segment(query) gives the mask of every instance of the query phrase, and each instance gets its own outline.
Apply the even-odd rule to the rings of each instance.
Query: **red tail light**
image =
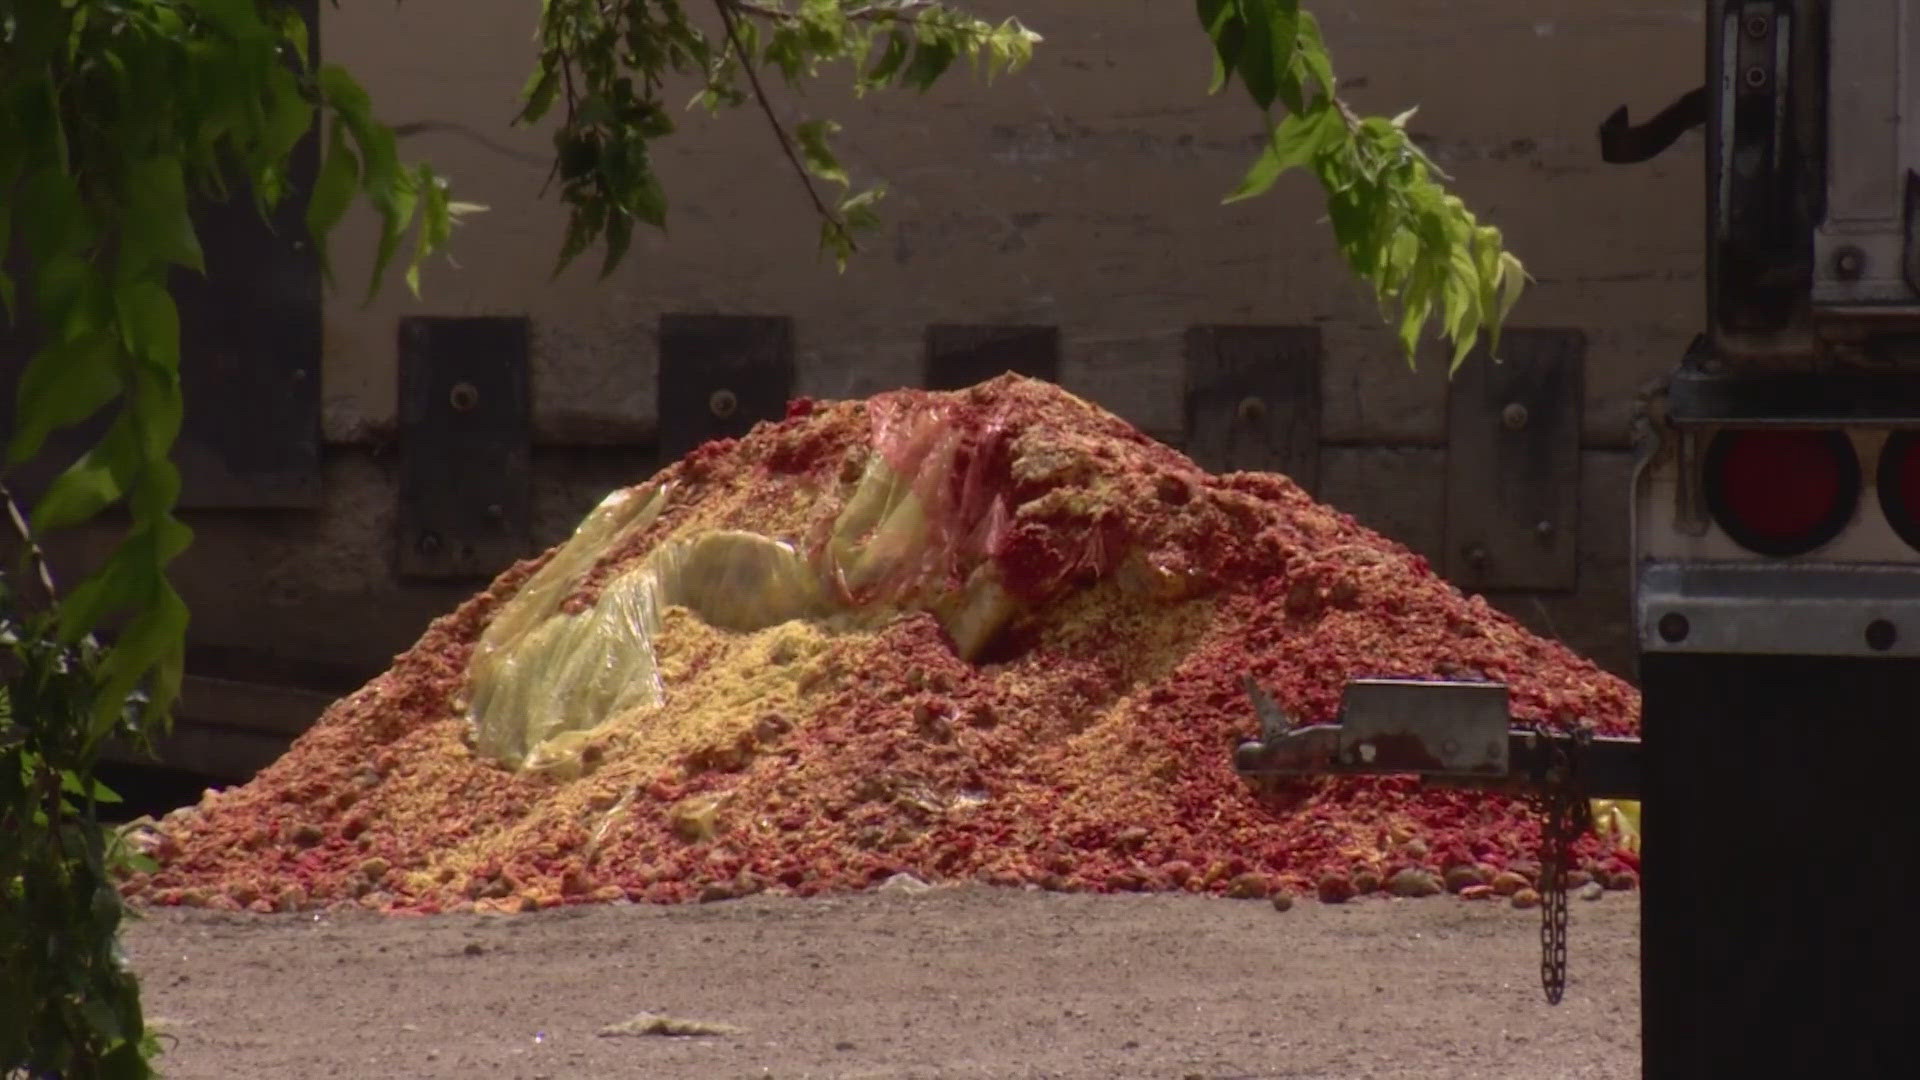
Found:
[[[1900,431],[1892,434],[1886,442],[1878,464],[1877,490],[1885,518],[1902,539],[1910,546],[1920,551],[1920,433]]]
[[[1704,485],[1709,511],[1721,529],[1739,545],[1762,555],[1788,557],[1807,553],[1836,538],[1852,519],[1860,499],[1861,469],[1851,441],[1843,432],[1795,429],[1724,430],[1713,438],[1706,455]]]

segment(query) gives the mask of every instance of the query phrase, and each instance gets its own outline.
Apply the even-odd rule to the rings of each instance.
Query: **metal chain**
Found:
[[[1566,982],[1568,924],[1569,918],[1566,878],[1572,858],[1572,845],[1589,827],[1590,806],[1580,793],[1574,762],[1561,739],[1551,741],[1553,760],[1544,797],[1546,821],[1542,839],[1541,904],[1541,982],[1549,1005],[1558,1005],[1562,999]],[[1591,733],[1580,729],[1571,740],[1576,748],[1584,746]]]

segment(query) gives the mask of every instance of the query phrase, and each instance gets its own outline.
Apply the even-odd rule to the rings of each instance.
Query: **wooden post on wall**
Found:
[[[398,503],[398,570],[404,578],[469,579],[490,577],[531,552],[531,455],[530,321],[522,317],[411,317],[400,320],[398,389],[401,464]]]
[[[1186,452],[1196,463],[1213,472],[1264,471],[1285,474],[1310,493],[1318,487],[1321,416],[1320,399],[1322,343],[1318,328],[1302,326],[1198,326],[1187,331],[1185,355],[1186,395]]]
[[[674,314],[661,317],[659,331],[658,419],[661,461],[673,461],[707,440],[744,436],[758,421],[783,418],[795,383],[793,321],[787,317]]]
[[[1573,329],[1507,328],[1502,333],[1500,362],[1491,362],[1482,345],[1466,360],[1449,385],[1444,574],[1462,589],[1570,591],[1578,584],[1580,442],[1584,401],[1585,334]]]
[[[927,389],[946,391],[964,389],[1009,372],[1054,383],[1059,382],[1060,338],[1058,327],[1039,325],[937,324],[928,326],[922,385]]]

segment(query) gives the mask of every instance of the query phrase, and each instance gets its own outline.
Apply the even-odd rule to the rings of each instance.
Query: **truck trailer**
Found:
[[[1535,730],[1508,720],[1503,687],[1472,683],[1354,683],[1337,720],[1301,725],[1253,685],[1262,735],[1238,749],[1237,768],[1252,778],[1335,772],[1415,772],[1441,782],[1526,786],[1544,795],[1543,982],[1556,1002],[1566,973],[1565,845],[1591,796],[1641,799],[1643,1075],[1655,1079],[1719,1076],[1879,1077],[1896,1075],[1907,1058],[1915,953],[1908,915],[1916,885],[1910,767],[1920,756],[1920,257],[1920,2],[1909,0],[1708,0],[1704,83],[1640,125],[1622,107],[1599,127],[1601,156],[1628,169],[1704,127],[1707,325],[1668,375],[1641,392],[1635,414],[1636,467],[1625,508],[1631,519],[1632,604],[1643,712],[1639,739],[1595,739],[1574,728]]]

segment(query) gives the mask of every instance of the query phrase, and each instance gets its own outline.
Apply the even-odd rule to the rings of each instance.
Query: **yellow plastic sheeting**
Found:
[[[634,607],[635,597],[609,588],[591,611],[570,616],[559,611],[561,603],[578,588],[601,554],[624,536],[651,526],[666,503],[666,487],[614,492],[583,520],[570,539],[499,609],[478,642],[469,665],[469,716],[478,750],[505,763],[519,765],[533,746],[569,727],[566,718],[586,712],[604,716],[614,708],[660,700],[645,620],[653,616]]]
[[[653,643],[666,608],[684,608],[715,629],[747,634],[795,620],[864,623],[911,610],[927,610],[942,622],[962,656],[975,656],[1019,611],[985,561],[957,586],[949,578],[954,538],[927,509],[919,491],[939,490],[953,457],[930,422],[911,432],[924,442],[908,455],[913,473],[901,475],[876,452],[821,548],[810,556],[779,540],[744,530],[701,530],[666,538],[633,567],[605,584],[592,608],[570,614],[559,609],[601,557],[625,538],[654,526],[671,493],[664,486],[614,494],[589,514],[565,545],[497,613],[480,640],[469,668],[469,714],[476,750],[505,764],[567,774],[588,732],[618,717],[642,715],[673,691],[662,683]]]
[[[664,608],[681,606],[716,628],[748,633],[795,619],[825,616],[828,612],[817,580],[791,546],[745,532],[711,531],[664,543],[637,566],[605,584],[594,607],[576,614],[556,613],[501,644],[473,672],[472,716],[478,750],[505,762],[523,765],[538,748],[564,735],[584,731],[632,709],[660,704],[664,695],[653,646]],[[550,596],[528,598],[546,604]]]
[[[1637,853],[1640,849],[1641,823],[1641,810],[1639,801],[1623,800],[1591,800],[1591,806],[1595,832],[1602,838],[1616,844],[1619,848]]]

